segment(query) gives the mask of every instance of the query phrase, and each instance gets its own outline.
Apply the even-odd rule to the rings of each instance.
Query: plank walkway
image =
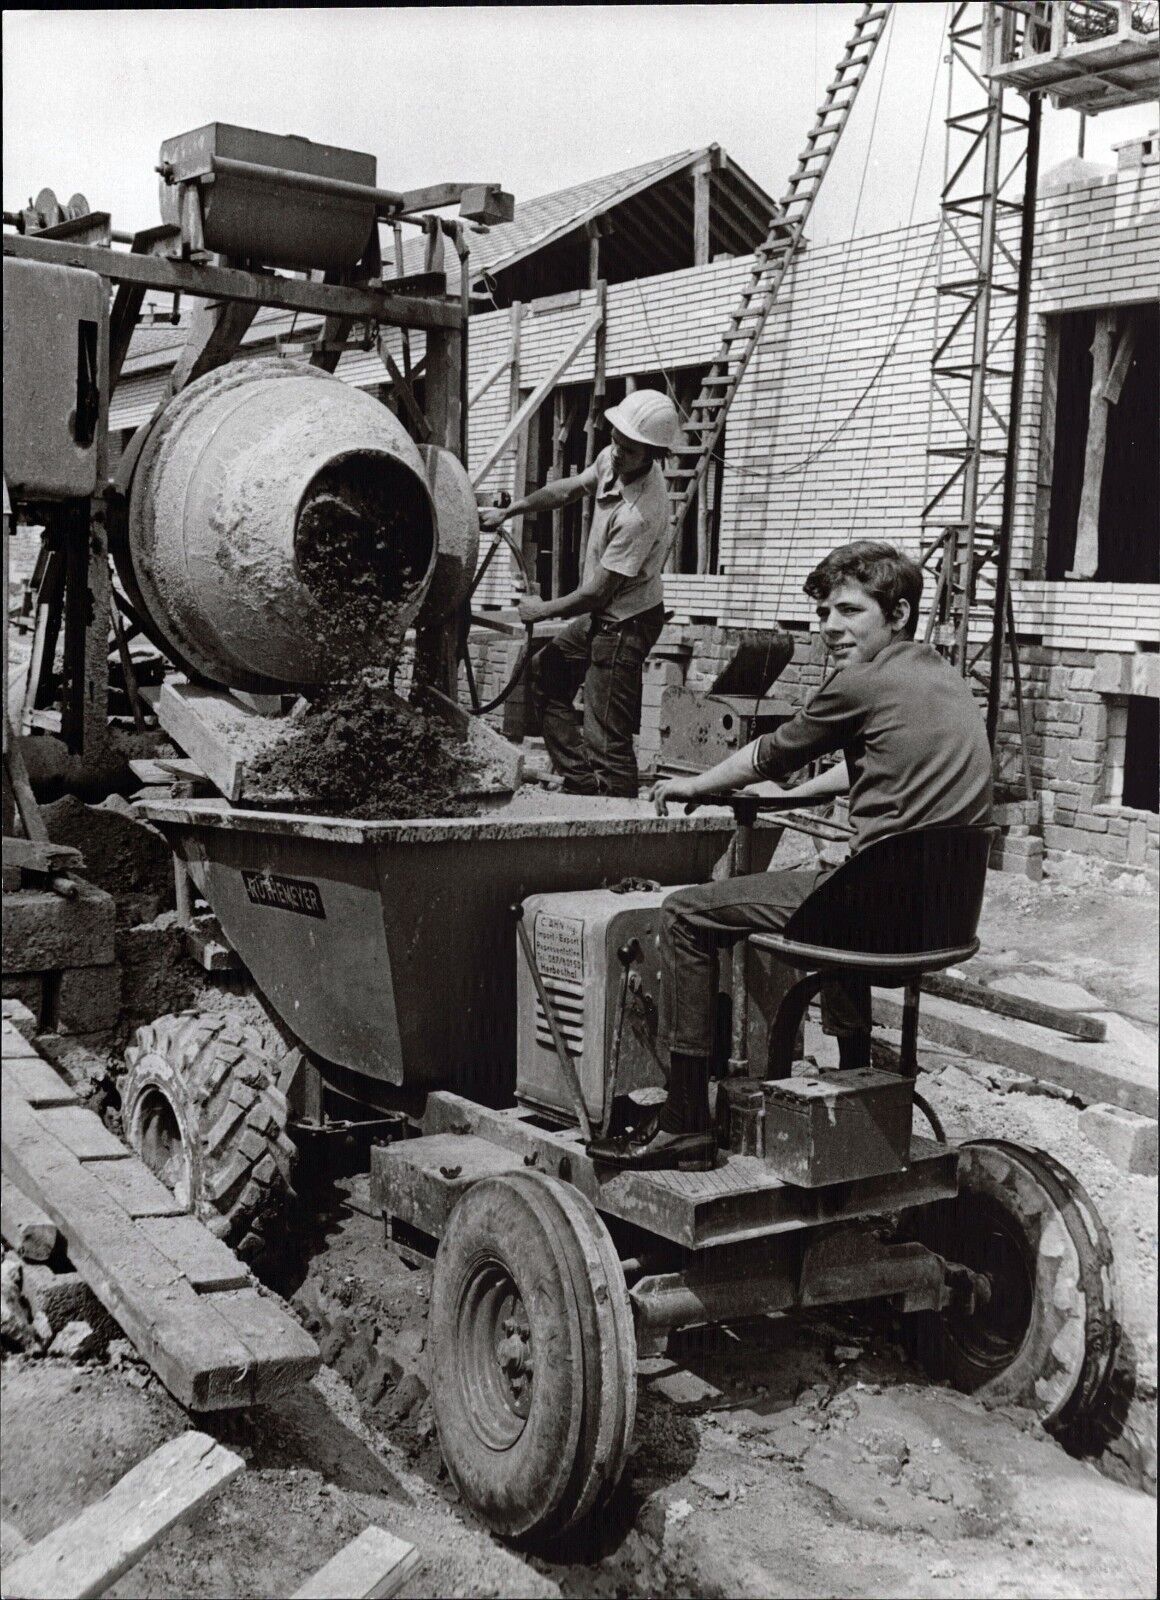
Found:
[[[250,1273],[231,1250],[179,1206],[164,1185],[87,1109],[7,1019],[3,1020],[0,1151],[5,1175],[62,1233],[71,1261],[176,1399],[193,1412],[265,1403],[313,1376],[320,1364],[319,1348],[280,1301],[259,1291]]]
[[[119,1480],[108,1493],[4,1566],[2,1578],[3,1595],[11,1600],[77,1600],[103,1594],[171,1529],[189,1517],[244,1470],[244,1460],[206,1435],[192,1430],[159,1447]]]

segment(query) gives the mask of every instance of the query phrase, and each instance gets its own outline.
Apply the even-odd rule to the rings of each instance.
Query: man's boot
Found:
[[[680,1168],[687,1170],[709,1170],[715,1163],[715,1142],[708,1102],[709,1058],[672,1051],[670,1055],[670,1075],[668,1097],[660,1111],[656,1131],[643,1143],[606,1139],[595,1139],[586,1147],[592,1159],[606,1165],[631,1170],[650,1170]]]

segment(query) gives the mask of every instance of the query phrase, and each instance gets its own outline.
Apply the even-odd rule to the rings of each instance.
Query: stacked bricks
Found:
[[[47,888],[23,888],[5,893],[3,908],[3,998],[22,1002],[36,1019],[40,1030],[66,1034],[100,1033],[116,1025],[121,999],[121,970],[114,953],[115,903],[110,895],[75,877],[76,895],[68,899]]]
[[[1154,813],[1124,806],[1109,794],[1110,770],[1117,754],[1109,742],[1110,711],[1115,697],[1131,693],[1160,694],[1160,656],[1056,650],[1032,645],[1023,651],[1023,685],[1032,724],[1031,765],[1033,783],[1042,800],[1043,842],[1049,862],[1055,852],[1076,852],[1105,863],[1110,876],[1126,869],[1157,871],[1160,849],[1160,818]],[[1000,755],[1016,760],[1019,747],[1018,724],[1013,710],[1006,710],[1000,728]]]
[[[1018,873],[1035,882],[1042,880],[1044,855],[1044,842],[1039,832],[1039,801],[1026,801],[995,805],[992,821],[1001,831],[992,848],[988,865],[993,869]]]

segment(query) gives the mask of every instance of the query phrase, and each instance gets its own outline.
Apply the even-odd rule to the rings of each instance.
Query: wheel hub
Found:
[[[459,1376],[465,1411],[476,1434],[493,1449],[509,1449],[521,1435],[530,1412],[534,1380],[534,1352],[530,1321],[518,1287],[504,1266],[494,1259],[481,1263],[465,1285],[459,1308],[459,1337],[463,1360]]]
[[[190,1167],[177,1116],[168,1098],[156,1088],[141,1096],[136,1113],[136,1137],[131,1140],[145,1164],[173,1193],[179,1204],[189,1205],[191,1192]]]

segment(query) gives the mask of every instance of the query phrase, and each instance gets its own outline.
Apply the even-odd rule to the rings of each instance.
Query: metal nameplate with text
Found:
[[[326,914],[318,887],[310,881],[274,874],[243,870],[241,874],[248,898],[254,904],[293,912],[325,920]]]
[[[558,916],[541,912],[535,918],[535,951],[537,964],[543,977],[583,982],[583,919]]]

